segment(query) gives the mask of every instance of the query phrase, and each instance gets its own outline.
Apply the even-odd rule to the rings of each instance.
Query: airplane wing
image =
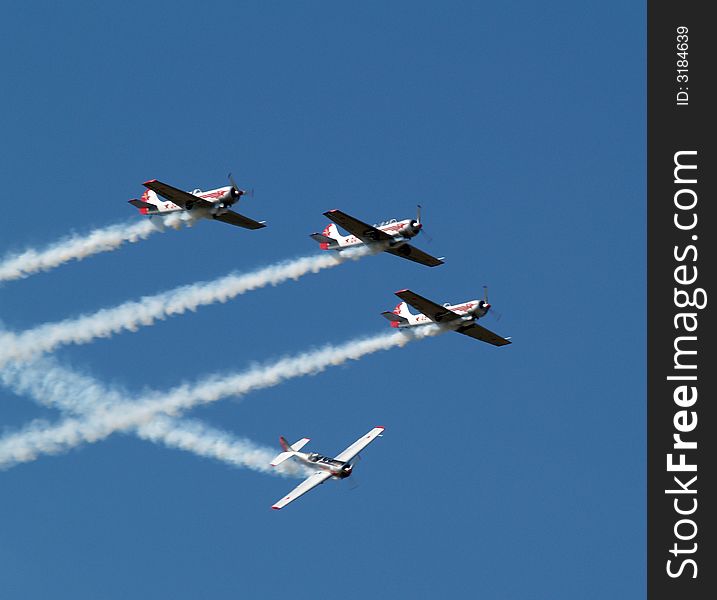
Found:
[[[511,343],[511,341],[502,337],[475,323],[456,329],[458,332],[488,343],[497,346],[503,346]]]
[[[312,474],[287,495],[273,505],[272,508],[277,510],[282,508],[298,498],[315,487],[323,483],[332,476],[330,472],[321,470]]]
[[[379,426],[374,428],[335,457],[336,460],[344,461],[348,461],[355,457],[358,454],[370,443],[377,437],[383,433],[385,427]]]
[[[428,254],[409,244],[404,244],[394,248],[387,248],[385,252],[425,265],[433,267],[444,264],[444,261]]]
[[[189,206],[196,205],[204,207],[211,207],[212,203],[204,199],[197,197],[190,193],[173,187],[157,180],[151,180],[144,183],[143,185],[163,197],[173,202],[185,210]]]
[[[258,222],[233,211],[229,210],[222,214],[214,215],[214,219],[233,225],[253,230],[266,227],[265,223]]]
[[[425,298],[407,289],[396,292],[397,296],[418,310],[427,317],[436,323],[449,322],[455,319],[461,318],[461,315],[447,308]]]
[[[390,241],[394,239],[392,236],[341,211],[335,209],[322,213],[327,217],[338,225],[364,242],[369,243],[379,241]]]

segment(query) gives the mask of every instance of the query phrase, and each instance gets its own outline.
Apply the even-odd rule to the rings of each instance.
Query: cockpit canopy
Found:
[[[314,463],[319,463],[333,467],[342,467],[345,463],[336,459],[324,456],[317,453],[310,453],[307,457],[307,461]]]
[[[374,227],[380,227],[399,222],[394,218],[375,224],[374,223]]]

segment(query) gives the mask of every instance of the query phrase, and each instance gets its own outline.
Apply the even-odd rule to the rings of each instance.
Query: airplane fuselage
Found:
[[[444,325],[452,329],[456,329],[469,323],[476,321],[487,314],[489,307],[486,308],[485,302],[477,300],[472,300],[455,305],[445,304],[446,309],[462,316],[462,318],[450,320]],[[406,307],[403,312],[397,313],[406,318],[408,320],[402,323],[396,322],[392,322],[392,327],[403,328],[407,328],[430,324],[438,322],[440,325],[440,320],[436,321],[432,320],[422,313],[415,314],[411,314]]]
[[[391,236],[394,240],[387,242],[380,242],[390,247],[398,247],[406,243],[420,232],[420,223],[417,227],[414,220],[410,219],[399,221],[392,219],[391,220],[374,225],[375,228]],[[353,247],[366,245],[366,242],[351,234],[344,236],[329,236],[336,240],[338,245],[331,248],[340,250]],[[328,245],[324,248],[322,244],[322,249],[329,249]]]
[[[330,472],[333,477],[337,479],[342,479],[350,476],[352,472],[352,466],[349,462],[337,460],[333,458],[324,456],[317,453],[311,453],[297,452],[293,455],[311,468],[316,468]]]
[[[190,212],[205,213],[200,216],[210,216],[224,213],[237,201],[241,194],[237,195],[232,193],[232,186],[225,186],[220,188],[204,191],[196,189],[189,193],[200,199],[213,203],[213,207],[208,209],[201,207],[191,207],[183,208],[171,201],[161,197],[155,191],[147,189],[142,195],[141,200],[156,207],[157,212],[165,214],[172,212]],[[144,214],[153,214],[153,211],[145,208],[139,210]]]

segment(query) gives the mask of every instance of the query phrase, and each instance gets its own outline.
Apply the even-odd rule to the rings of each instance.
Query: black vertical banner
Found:
[[[717,279],[717,224],[715,217],[717,165],[715,159],[717,108],[716,88],[717,36],[708,1],[648,1],[647,106],[648,296],[647,501],[647,580],[648,599],[717,599],[717,537],[715,529],[717,462],[717,423],[715,419],[717,364],[716,343],[717,335],[712,304],[717,303],[717,289],[711,284]]]

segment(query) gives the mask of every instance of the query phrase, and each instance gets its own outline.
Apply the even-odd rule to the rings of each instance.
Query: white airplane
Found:
[[[510,339],[502,337],[477,324],[476,321],[487,314],[491,307],[487,297],[487,288],[485,288],[485,295],[483,300],[472,300],[456,305],[446,304],[440,305],[417,294],[407,289],[396,292],[397,296],[403,300],[392,312],[383,312],[382,315],[390,321],[393,328],[407,328],[436,323],[442,326],[496,346],[503,346],[511,343]],[[412,314],[408,308],[407,303],[419,310],[420,314]]]
[[[323,456],[317,453],[298,452],[311,439],[303,438],[290,446],[284,437],[279,437],[283,451],[269,463],[275,467],[291,457],[296,457],[310,467],[317,468],[315,472],[306,479],[287,495],[273,505],[272,509],[281,509],[307,492],[331,478],[338,479],[343,479],[350,476],[354,467],[350,461],[360,453],[366,446],[383,433],[384,427],[379,426],[374,428],[343,451],[334,458]]]
[[[197,218],[206,218],[218,220],[229,224],[249,229],[257,229],[265,227],[264,221],[258,222],[228,209],[237,202],[247,192],[239,188],[230,174],[229,178],[231,185],[203,192],[199,189],[195,189],[191,193],[180,190],[157,180],[151,180],[142,184],[147,188],[140,199],[133,199],[128,202],[138,208],[141,213],[149,216],[170,214],[180,212],[190,220]]]
[[[433,267],[443,264],[443,260],[432,256],[410,245],[407,241],[419,234],[422,228],[419,205],[416,219],[407,219],[400,221],[392,219],[373,226],[363,222],[339,210],[332,210],[322,213],[333,222],[324,229],[322,233],[314,233],[309,236],[319,243],[322,250],[343,250],[347,248],[364,245],[381,244],[385,245],[385,251],[418,263]],[[336,223],[351,234],[343,237],[338,231]]]

